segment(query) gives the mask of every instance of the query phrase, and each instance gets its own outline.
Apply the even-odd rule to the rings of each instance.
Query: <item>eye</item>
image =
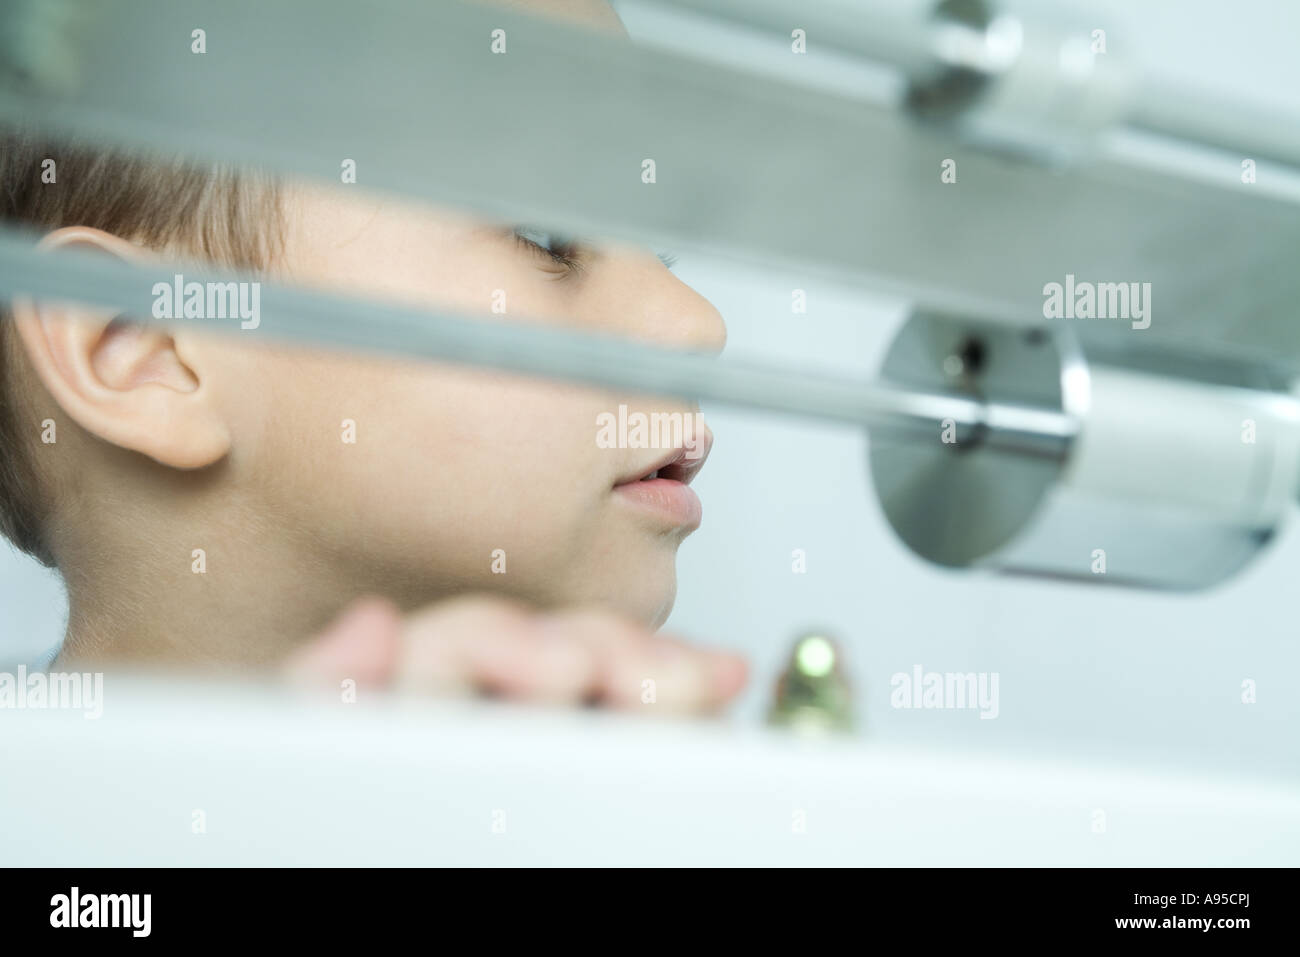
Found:
[[[571,272],[579,271],[582,266],[580,259],[583,247],[577,240],[525,226],[515,226],[512,231],[519,243],[548,256],[550,260]]]

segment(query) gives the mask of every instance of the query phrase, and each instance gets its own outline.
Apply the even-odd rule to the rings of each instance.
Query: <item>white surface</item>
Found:
[[[359,704],[286,702],[286,693],[179,686],[164,680],[149,688],[109,678],[102,719],[88,721],[75,712],[12,712],[0,728],[5,770],[0,787],[0,860],[13,865],[672,865],[1295,865],[1300,862],[1300,791],[1257,781],[1182,773],[881,746],[868,741],[809,741],[769,732],[632,717],[399,701]],[[203,812],[205,831],[194,833],[195,810]]]

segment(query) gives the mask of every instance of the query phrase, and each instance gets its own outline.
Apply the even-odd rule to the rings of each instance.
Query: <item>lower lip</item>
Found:
[[[689,486],[671,479],[658,478],[649,480],[626,483],[615,487],[614,492],[643,508],[663,516],[676,526],[698,527],[702,519],[702,507],[699,497]]]

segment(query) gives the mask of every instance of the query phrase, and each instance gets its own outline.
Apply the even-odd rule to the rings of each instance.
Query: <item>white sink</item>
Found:
[[[758,727],[529,709],[487,703],[378,699],[350,705],[306,699],[285,689],[109,676],[102,718],[86,719],[78,712],[0,710],[0,861],[10,865],[104,866],[127,865],[835,864],[840,865],[1300,865],[1300,784],[981,754],[909,749],[864,739],[806,740]]]

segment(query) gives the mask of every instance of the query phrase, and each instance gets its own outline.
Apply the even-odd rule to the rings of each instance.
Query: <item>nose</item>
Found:
[[[708,300],[682,281],[662,264],[656,256],[640,252],[620,257],[617,266],[604,271],[606,282],[600,292],[600,310],[604,316],[617,316],[620,334],[666,347],[715,354],[723,349],[727,337],[726,326],[721,314]]]
[[[708,299],[674,277],[675,282],[682,286],[690,300],[688,306],[691,316],[687,345],[691,349],[712,354],[720,353],[724,348],[727,337],[727,330],[725,322],[720,312]]]

